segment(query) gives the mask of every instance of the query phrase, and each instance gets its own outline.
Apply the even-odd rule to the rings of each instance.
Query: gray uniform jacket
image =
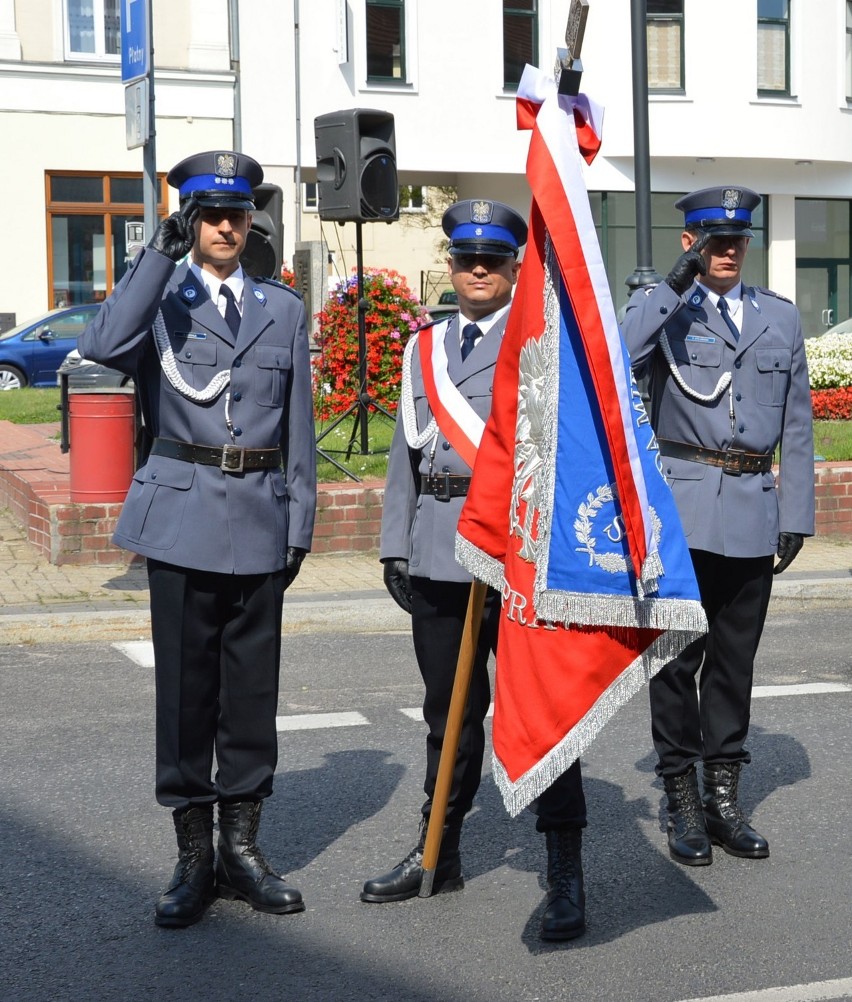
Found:
[[[663,471],[672,488],[689,547],[732,557],[766,556],[776,552],[779,531],[814,534],[814,467],[811,399],[800,317],[795,305],[765,290],[742,286],[743,327],[738,342],[697,284],[680,297],[662,282],[648,294],[640,289],[629,301],[622,328],[635,373],[648,376],[652,425],[657,437],[723,451],[731,448],[764,455],[781,447],[779,483],[772,472],[730,475],[720,468],[685,459],[661,456]],[[695,401],[678,386],[660,345],[661,332],[665,330],[676,367],[689,387],[701,394],[711,394],[725,371],[732,374],[731,388],[714,402]]]
[[[224,473],[220,468],[151,455],[135,474],[113,538],[120,547],[181,567],[221,573],[264,574],[283,568],[288,545],[310,550],[316,504],[316,459],[309,354],[304,306],[300,295],[278,284],[245,278],[242,319],[236,343],[222,315],[185,263],[177,267],[166,256],[149,249],[143,250],[79,339],[80,354],[133,376],[139,391],[146,428],[151,435],[209,447],[232,444],[225,417],[228,406],[237,446],[248,448],[282,447],[285,468],[248,470],[240,474]],[[231,369],[230,386],[209,403],[194,402],[177,392],[164,375],[151,327],[160,307],[180,374],[191,387],[203,390],[218,371]]]
[[[439,430],[436,443],[430,441],[418,452],[411,450],[406,442],[401,415],[399,414],[390,450],[382,519],[380,559],[399,558],[408,560],[410,575],[443,581],[469,582],[473,577],[455,561],[456,529],[465,498],[461,496],[443,500],[419,493],[420,476],[432,473],[470,476],[471,470]],[[488,331],[463,362],[461,356],[458,315],[450,320],[445,335],[449,377],[481,418],[486,421],[491,409],[494,371],[508,315],[507,311]],[[425,429],[432,416],[426,397],[419,357],[415,349],[412,358],[412,386],[419,430]]]

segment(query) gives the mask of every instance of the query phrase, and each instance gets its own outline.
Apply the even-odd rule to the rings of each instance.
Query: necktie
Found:
[[[734,337],[735,341],[738,341],[740,333],[731,317],[728,303],[724,297],[719,297],[718,304],[718,309],[724,321]]]
[[[461,347],[461,354],[462,360],[465,360],[473,349],[477,339],[481,336],[481,332],[476,323],[470,323],[463,328],[462,335],[463,339]]]
[[[220,288],[220,296],[224,297],[226,301],[226,305],[224,317],[234,337],[238,335],[241,319],[234,293],[232,289],[223,283]]]

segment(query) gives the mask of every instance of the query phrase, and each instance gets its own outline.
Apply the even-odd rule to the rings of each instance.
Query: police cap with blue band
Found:
[[[234,151],[209,151],[190,156],[173,167],[167,176],[167,184],[178,189],[181,204],[192,196],[203,207],[225,207],[252,210],[255,206],[253,189],[263,181],[263,171],[259,163],[250,157]]]
[[[454,255],[482,254],[516,258],[519,250],[527,241],[527,226],[522,216],[509,206],[497,201],[481,200],[465,200],[453,204],[445,212],[442,218],[442,227],[449,240],[449,254]]]
[[[684,224],[686,229],[693,229],[715,236],[736,236],[753,237],[755,233],[750,229],[752,211],[759,205],[761,198],[757,193],[747,188],[731,186],[723,186],[702,189],[685,195],[675,203],[675,208],[684,212]]]

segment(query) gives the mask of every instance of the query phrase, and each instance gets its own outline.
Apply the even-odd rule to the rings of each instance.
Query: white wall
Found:
[[[377,108],[394,114],[398,166],[403,183],[458,185],[460,197],[496,197],[526,213],[529,197],[524,172],[528,135],[516,131],[514,98],[502,92],[502,23],[498,1],[407,0],[408,82],[394,87],[366,85],[363,3],[349,0],[349,60],[343,62],[338,27],[342,0],[240,0],[242,149],[263,162],[268,180],[281,185],[285,194],[285,257],[291,261],[295,241],[325,238],[345,273],[354,265],[355,225],[335,226],[299,212],[294,180],[298,158],[304,180],[312,180],[315,163],[314,117],[341,108]],[[658,191],[684,191],[711,184],[742,183],[778,199],[770,211],[770,283],[789,296],[795,273],[795,243],[789,228],[794,196],[852,199],[852,108],[845,98],[845,4],[819,0],[793,4],[792,99],[757,99],[755,78],[756,0],[686,0],[686,94],[650,98],[651,187]],[[142,170],[142,153],[125,147],[123,89],[117,67],[62,63],[62,0],[0,0],[0,119],[7,155],[0,163],[0,186],[21,195],[7,208],[17,245],[3,254],[4,287],[0,292],[0,312],[35,313],[45,305],[47,294],[44,219],[44,171],[50,169]],[[229,70],[227,0],[155,0],[157,163],[162,171],[193,151],[232,145],[233,83]],[[591,0],[583,50],[583,89],[606,106],[602,152],[586,174],[591,190],[633,190],[630,0]],[[435,255],[442,233],[404,222],[363,226],[365,264],[396,267],[418,291],[421,270],[442,268]],[[565,34],[566,0],[540,0],[540,64],[550,71]],[[296,20],[298,7],[299,77],[297,83]]]

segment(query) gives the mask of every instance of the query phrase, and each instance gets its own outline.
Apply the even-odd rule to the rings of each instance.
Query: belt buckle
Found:
[[[225,472],[230,473],[240,473],[244,472],[244,466],[245,450],[234,445],[224,445],[222,448],[222,456],[220,464],[220,469]]]
[[[735,476],[742,476],[745,457],[745,450],[728,449],[725,453],[723,465],[723,472]]]
[[[443,479],[443,493],[435,493],[435,499],[443,501],[449,501],[451,497],[450,490],[450,473],[446,473],[441,476],[434,478],[434,483],[439,484]]]

